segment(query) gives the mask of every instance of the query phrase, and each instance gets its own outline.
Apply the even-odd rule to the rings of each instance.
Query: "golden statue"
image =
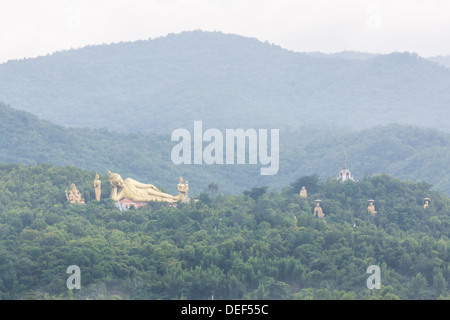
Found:
[[[301,198],[305,198],[306,200],[307,196],[307,191],[305,187],[303,185],[302,188],[299,194]]]
[[[76,187],[74,183],[72,183],[70,187],[70,192],[69,192],[66,190],[65,189],[66,198],[71,204],[76,203],[81,204],[85,204],[84,198],[82,198],[81,194],[77,188]]]
[[[122,179],[118,173],[111,173],[109,170],[108,172],[110,176],[110,181],[112,188],[111,194],[111,198],[115,201],[119,201],[125,198],[133,201],[138,202],[161,201],[173,203],[178,201],[180,197],[175,197],[169,194],[161,192],[158,188],[151,184],[144,184],[130,178]]]
[[[320,201],[322,200],[316,200],[316,207],[314,209],[314,216],[316,216],[316,215],[320,218],[324,218],[325,215],[324,214],[321,207],[320,206]]]
[[[95,192],[95,196],[97,201],[100,201],[101,195],[101,180],[99,178],[98,172],[95,176],[94,185]]]
[[[369,206],[367,208],[368,213],[372,213],[370,214],[374,215],[378,212],[375,210],[374,203],[373,205],[374,200],[368,200],[369,202]]]
[[[425,209],[429,206],[430,198],[424,198],[424,203],[423,208]]]
[[[179,200],[184,201],[184,200],[187,196],[186,187],[184,183],[183,185],[183,179],[180,175],[179,181],[179,185],[178,183],[177,187],[179,194],[178,196]]]

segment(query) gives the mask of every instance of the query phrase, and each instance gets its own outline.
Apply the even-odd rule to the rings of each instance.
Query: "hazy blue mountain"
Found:
[[[397,122],[447,130],[447,120],[450,115],[450,70],[411,53],[396,53],[369,57],[354,53],[326,56],[294,52],[250,38],[216,32],[192,31],[150,40],[95,46],[61,52],[38,58],[7,62],[0,65],[0,100],[18,109],[25,110],[60,125],[99,128],[103,127],[120,132],[169,133],[177,127],[190,128],[195,120],[203,120],[205,127],[230,128],[296,128],[307,126],[320,130],[329,125],[360,129]]]
[[[430,60],[448,68],[450,68],[450,56],[434,56],[436,57],[431,57],[427,59]]]
[[[332,53],[312,52],[308,52],[308,55],[320,58],[327,57],[335,58],[352,59],[360,59],[362,60],[374,58],[379,56],[382,54],[370,53],[355,51],[343,51],[341,52]]]

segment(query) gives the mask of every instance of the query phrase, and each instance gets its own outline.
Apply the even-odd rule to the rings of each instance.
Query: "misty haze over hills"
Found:
[[[437,56],[435,57],[431,57],[427,59],[435,62],[442,66],[447,67],[445,68],[450,68],[450,56]]]
[[[34,165],[40,163],[79,167],[105,174],[107,170],[116,171],[127,177],[150,182],[175,194],[177,178],[181,175],[190,181],[192,195],[208,190],[208,186],[212,181],[218,184],[221,192],[235,194],[258,185],[279,190],[301,176],[316,174],[322,179],[337,177],[343,163],[343,151],[347,151],[347,163],[356,179],[361,179],[366,175],[372,175],[382,173],[414,181],[426,181],[450,195],[450,173],[444,170],[450,161],[450,134],[433,129],[423,129],[412,126],[389,125],[367,129],[357,132],[334,128],[325,128],[317,131],[306,129],[290,132],[280,138],[280,168],[276,176],[260,176],[260,165],[174,165],[170,159],[171,148],[177,143],[170,141],[170,135],[162,135],[124,134],[101,129],[77,128],[64,128],[39,119],[35,116],[22,111],[18,111],[0,103],[0,133],[2,137],[0,141],[0,163],[16,163]]]
[[[447,130],[447,120],[450,115],[450,69],[411,53],[395,53],[384,55],[349,52],[327,55],[316,53],[297,53],[250,38],[216,32],[191,31],[150,40],[87,47],[32,59],[8,62],[0,65],[0,100],[17,109],[24,110],[59,125],[99,128],[122,132],[168,133],[179,127],[192,129],[193,120],[202,120],[205,128],[275,128],[295,130],[300,127],[313,127],[317,130],[329,125],[358,130],[391,123],[408,124]]]

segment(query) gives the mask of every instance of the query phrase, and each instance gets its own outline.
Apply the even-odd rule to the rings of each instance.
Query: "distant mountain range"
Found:
[[[437,63],[445,67],[450,68],[450,56],[435,56],[437,57],[432,57],[428,58],[428,59]]]
[[[311,52],[306,53],[312,56],[326,58],[326,57],[337,58],[350,59],[355,60],[359,59],[363,60],[370,59],[377,57],[382,56],[382,54],[373,53],[369,53],[356,51],[343,51],[341,52],[333,53]],[[444,56],[440,56],[428,57],[425,59],[434,62],[442,66],[450,68],[450,56]]]
[[[251,38],[217,32],[191,31],[150,40],[87,47],[36,58],[9,62],[0,64],[0,100],[17,109],[24,110],[62,126],[105,128],[112,131],[168,134],[177,128],[190,128],[194,120],[201,120],[208,128],[274,128],[296,130],[301,127],[310,127],[319,132],[329,125],[358,130],[391,123],[408,124],[447,130],[450,116],[450,70],[439,64],[410,53],[395,53],[383,55],[350,52],[328,55],[317,53],[297,53]]]

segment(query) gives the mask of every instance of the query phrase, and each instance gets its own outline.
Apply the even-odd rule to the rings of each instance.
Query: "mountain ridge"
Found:
[[[275,45],[261,42],[256,39],[216,32],[191,31],[150,40],[87,47],[38,58],[0,64],[0,99],[16,108],[36,114],[41,118],[63,126],[106,128],[119,132],[169,133],[175,129],[188,126],[195,120],[202,120],[211,127],[224,128],[297,128],[303,126],[340,126],[358,129],[396,122],[440,128],[446,130],[445,122],[450,96],[447,89],[450,85],[450,70],[411,53],[396,53],[375,56],[369,59],[344,58],[337,56],[318,57],[311,54],[290,51]]]
[[[0,103],[0,116],[3,120],[0,126],[0,133],[3,138],[0,142],[0,163],[36,164],[45,163],[63,166],[75,166],[105,174],[106,170],[120,173],[124,178],[128,177],[164,188],[170,193],[176,194],[176,183],[180,175],[189,180],[193,196],[207,190],[210,183],[218,184],[221,192],[235,194],[257,185],[266,186],[278,190],[291,182],[294,177],[316,174],[322,179],[336,178],[343,162],[344,150],[347,154],[347,162],[349,168],[357,179],[361,179],[365,176],[381,173],[415,181],[425,181],[450,194],[450,175],[445,174],[442,170],[450,160],[450,135],[434,129],[394,124],[357,131],[330,128],[317,132],[307,128],[302,128],[295,131],[284,130],[280,132],[279,172],[273,176],[260,176],[260,165],[174,165],[171,160],[171,150],[178,142],[172,142],[169,135],[126,133],[110,131],[106,129],[74,128],[66,128],[52,124],[26,112],[17,110]]]

